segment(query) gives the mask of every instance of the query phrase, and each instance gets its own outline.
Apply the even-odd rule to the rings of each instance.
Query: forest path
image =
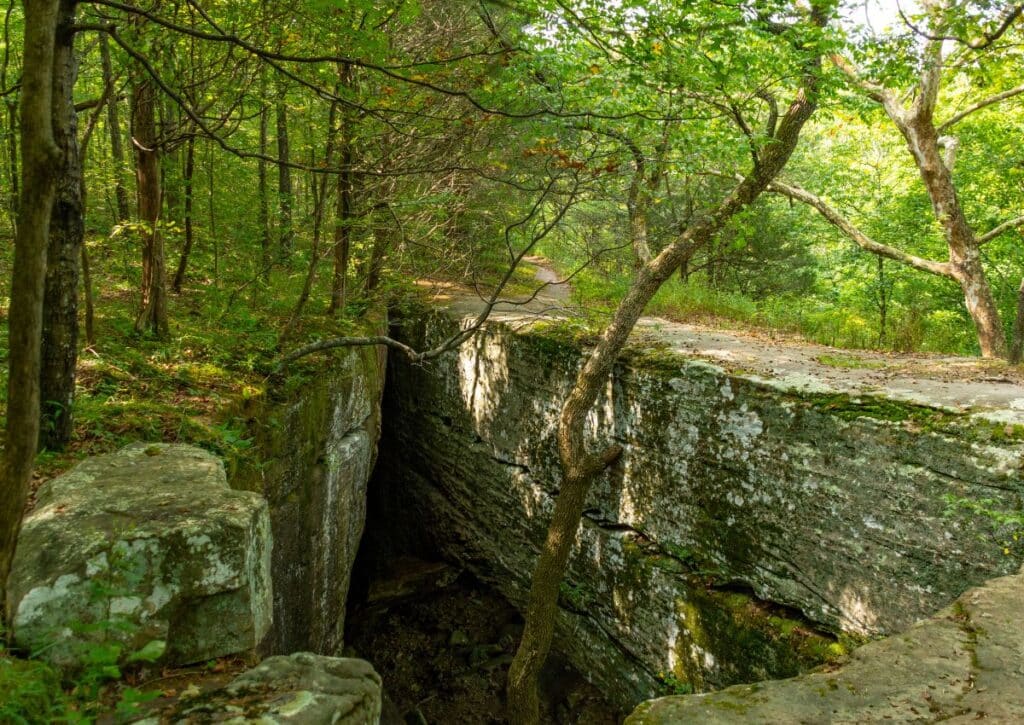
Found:
[[[889,353],[841,349],[812,343],[787,335],[776,335],[769,331],[727,330],[647,316],[640,319],[630,340],[640,346],[661,347],[714,364],[733,373],[794,393],[839,394],[882,397],[963,412],[968,411],[983,414],[986,418],[1016,425],[1024,425],[1024,374],[1002,362],[955,356]],[[538,321],[570,317],[580,310],[572,301],[572,289],[542,257],[529,257],[524,260],[534,267],[534,278],[544,285],[533,299],[498,304],[491,318],[514,326],[529,325]],[[448,304],[452,310],[468,315],[480,311],[481,301],[472,295],[454,295]]]

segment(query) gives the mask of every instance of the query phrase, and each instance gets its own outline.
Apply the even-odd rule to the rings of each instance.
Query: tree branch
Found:
[[[886,107],[890,104],[899,105],[890,90],[881,85],[868,80],[862,76],[858,68],[849,60],[838,54],[833,54],[830,58],[834,66],[842,72],[872,99]]]
[[[1024,93],[1024,84],[1015,87],[991,96],[975,103],[962,111],[958,113],[938,126],[937,131],[941,134],[954,125],[958,123],[966,117],[973,113],[1000,102]]]
[[[977,237],[977,243],[980,245],[991,241],[999,236],[1004,232],[1010,229],[1017,227],[1024,226],[1024,215],[1019,217],[1005,221],[992,229],[988,232]]]
[[[832,207],[819,197],[797,186],[776,179],[768,185],[768,190],[788,197],[806,204],[817,210],[826,220],[845,234],[864,250],[938,276],[952,278],[953,272],[950,264],[929,260],[909,254],[893,247],[877,242],[869,237]]]
[[[952,41],[960,43],[974,50],[980,50],[986,48],[1003,36],[1012,25],[1024,12],[1024,3],[1007,7],[999,25],[992,32],[982,32],[981,37],[971,40],[967,40],[958,36],[938,33],[933,33],[918,26],[909,19],[901,7],[897,3],[897,9],[902,20],[915,34],[928,40],[937,42]]]
[[[501,300],[502,293],[523,260],[540,241],[544,238],[558,225],[575,202],[581,183],[577,176],[566,200],[551,219],[541,224],[540,229],[533,233],[526,245],[513,259],[493,291],[485,301],[483,308],[469,326],[452,335],[431,350],[419,351],[388,336],[342,337],[315,342],[298,349],[280,359],[276,367],[278,371],[288,364],[315,352],[344,347],[380,345],[399,350],[415,363],[421,363],[438,357],[459,347],[482,327]],[[541,212],[561,177],[553,175],[542,193],[524,217],[506,226],[506,234],[527,224]],[[526,304],[534,299],[547,282],[524,302],[512,304]]]

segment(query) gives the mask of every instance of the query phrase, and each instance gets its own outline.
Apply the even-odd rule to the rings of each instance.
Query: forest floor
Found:
[[[403,557],[389,563],[388,576],[372,583],[368,602],[349,602],[345,654],[369,659],[383,678],[386,698],[381,725],[471,723],[498,725],[505,722],[505,690],[508,669],[522,631],[522,617],[504,598],[468,574],[443,564]],[[542,725],[614,725],[623,719],[582,676],[555,654],[551,657],[541,677]]]
[[[808,342],[796,336],[755,330],[723,330],[703,325],[672,321],[657,317],[642,317],[633,333],[632,342],[639,347],[657,347],[700,359],[735,373],[795,392],[878,396],[961,412],[979,412],[1010,424],[1024,424],[1024,370],[1001,361],[921,353],[910,354],[840,349]],[[498,305],[491,318],[516,326],[527,326],[539,321],[593,315],[593,310],[583,310],[575,303],[571,285],[561,279],[542,257],[527,258],[534,269],[534,277],[540,289],[535,298],[527,302],[525,297]],[[470,314],[480,309],[480,300],[470,293],[449,289],[438,298],[456,312]]]

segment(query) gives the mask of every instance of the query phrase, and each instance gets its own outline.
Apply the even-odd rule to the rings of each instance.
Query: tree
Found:
[[[52,95],[54,136],[61,155],[61,171],[49,229],[41,343],[40,393],[42,404],[42,421],[39,443],[41,448],[60,450],[71,440],[78,346],[78,300],[80,265],[84,235],[83,182],[74,96],[74,88],[77,77],[77,62],[72,40],[58,42],[55,52]],[[68,25],[73,21],[74,6],[62,5],[62,25]]]
[[[824,40],[821,34],[832,9],[827,3],[814,3],[809,11],[777,6],[770,11],[742,4],[725,9],[713,3],[700,6],[703,27],[728,27],[729,40],[711,33],[690,35],[694,6],[684,15],[674,15],[675,8],[652,2],[639,14],[618,19],[631,43],[646,35],[650,57],[671,54],[673,63],[686,63],[688,73],[675,81],[700,104],[713,97],[716,105],[736,106],[731,116],[746,138],[752,165],[722,197],[710,204],[655,256],[639,267],[629,288],[595,346],[586,357],[560,412],[557,440],[562,475],[547,536],[532,577],[523,636],[509,672],[508,703],[510,720],[518,725],[533,725],[539,721],[538,677],[551,645],[557,611],[558,591],[593,480],[623,454],[619,445],[609,445],[594,453],[585,438],[585,421],[640,315],[659,288],[688,259],[711,242],[733,217],[756,200],[784,167],[816,105],[819,92]],[[769,94],[763,129],[755,132],[737,104],[731,102],[729,83],[740,63],[752,78],[765,71],[775,87]],[[786,88],[779,80],[795,72],[800,81],[784,113],[777,114],[775,96]],[[585,8],[591,12],[571,13],[570,24],[585,15],[587,35],[594,37],[593,7]],[[604,33],[596,44],[605,56],[617,55]],[[693,69],[707,62],[707,84]]]
[[[897,78],[874,79],[838,53],[832,61],[861,94],[880,107],[904,140],[932,206],[934,220],[940,226],[948,252],[947,260],[938,261],[914,255],[892,246],[877,242],[819,196],[791,182],[779,180],[771,184],[771,190],[807,204],[866,251],[956,282],[962,290],[965,306],[974,322],[982,357],[1003,357],[1007,351],[1003,324],[983,263],[982,247],[1008,230],[1024,224],[1024,216],[1008,219],[979,235],[968,219],[953,171],[960,142],[951,134],[955,126],[970,115],[1024,93],[1024,84],[1012,87],[975,102],[941,122],[935,119],[946,71],[973,60],[969,56],[989,45],[1011,29],[1024,8],[1018,4],[1005,9],[994,21],[996,28],[981,35],[984,40],[959,45],[951,32],[962,27],[968,14],[965,7],[942,0],[929,0],[924,3],[924,29],[914,28],[923,40],[918,45],[916,80],[908,91],[895,85]]]
[[[163,200],[159,152],[159,141],[156,122],[156,106],[157,100],[155,84],[144,68],[135,68],[131,97],[132,105],[131,124],[136,163],[136,178],[139,203],[140,233],[142,240],[142,279],[140,303],[135,325],[136,332],[148,331],[159,337],[165,337],[169,330],[168,320],[166,260],[163,235],[161,229]]]
[[[6,438],[0,477],[3,493],[0,497],[0,599],[7,619],[6,584],[13,560],[37,448],[40,416],[39,379],[43,302],[49,229],[63,157],[54,132],[54,124],[61,120],[53,94],[57,69],[58,45],[70,46],[73,41],[74,0],[25,0],[23,67],[20,107],[22,197],[19,205],[9,320],[9,369]]]

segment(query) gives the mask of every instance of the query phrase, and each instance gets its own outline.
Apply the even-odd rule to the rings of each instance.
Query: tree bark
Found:
[[[930,115],[918,108],[914,108],[911,118],[892,118],[900,129],[914,158],[924,185],[932,204],[934,216],[942,228],[949,252],[949,258],[954,277],[961,286],[966,307],[974,323],[982,356],[986,358],[1003,357],[1006,353],[1005,335],[999,313],[981,259],[980,246],[974,233],[967,221],[954,184],[951,171],[945,163],[939,145],[939,137]]]
[[[19,149],[17,140],[19,135],[18,118],[19,114],[18,104],[13,95],[5,100],[8,117],[9,138],[8,149],[8,161],[10,188],[10,195],[9,200],[13,231],[17,235],[17,219],[19,210],[20,196],[19,188],[20,182],[18,166]]]
[[[127,191],[124,182],[124,175],[125,159],[123,147],[118,98],[116,89],[107,103],[107,124],[110,136],[111,155],[114,168],[114,181],[116,205],[117,222],[124,222],[131,218],[131,214]],[[105,33],[100,33],[100,48],[103,79],[105,86],[113,88],[114,80],[108,39]]]
[[[913,93],[913,101],[909,107],[905,107],[898,94],[889,89],[865,80],[849,62],[838,56],[832,57],[837,67],[861,87],[871,99],[879,103],[904,138],[932,204],[934,218],[941,227],[949,253],[949,275],[959,283],[964,296],[965,304],[974,324],[982,356],[988,358],[1004,356],[1006,352],[1005,335],[998,310],[982,264],[980,250],[981,242],[969,224],[957,195],[951,168],[955,159],[956,139],[949,137],[940,137],[934,118],[944,63],[942,37],[946,31],[945,3],[925,3],[924,8],[929,15],[929,37],[922,54],[920,75]],[[945,129],[963,118],[965,114],[959,114],[941,126]],[[944,146],[948,150],[945,156],[940,149]]]
[[[160,229],[162,203],[159,156],[155,112],[156,95],[153,81],[144,75],[145,70],[140,68],[137,72],[132,94],[132,129],[136,160],[136,170],[142,242],[142,277],[140,305],[135,324],[135,332],[149,331],[159,337],[168,335],[166,266],[163,239]]]
[[[367,295],[371,294],[378,287],[383,271],[384,262],[392,241],[392,225],[391,210],[385,202],[377,205],[374,213],[373,242],[365,280],[364,289]]]
[[[310,183],[314,202],[313,217],[313,232],[309,263],[302,290],[291,315],[281,334],[282,341],[289,337],[295,325],[301,316],[310,296],[321,258],[320,243],[328,192],[328,179],[326,174],[311,174]],[[324,164],[328,168],[333,164],[337,130],[336,120],[338,107],[338,103],[332,103],[329,113],[327,138],[325,147]],[[310,166],[312,167],[316,160],[311,152]]]
[[[353,136],[354,132],[354,120],[351,109],[346,107],[342,109],[341,126],[339,135],[340,155],[340,172],[337,178],[336,209],[333,256],[334,260],[330,301],[328,313],[332,315],[343,313],[347,299],[347,278],[351,248],[353,205],[353,181],[352,168],[354,161]],[[353,86],[352,70],[350,64],[342,64],[339,68],[339,85],[346,90]]]
[[[28,492],[38,442],[39,420],[39,383],[43,296],[50,220],[61,168],[61,154],[52,132],[54,59],[59,13],[59,0],[25,0],[23,68],[20,109],[22,193],[15,247],[9,316],[9,365],[6,437],[0,479],[3,489],[0,498],[0,600],[6,620],[10,621],[6,588]]]
[[[279,233],[279,256],[282,261],[290,259],[294,241],[293,216],[294,194],[290,165],[290,145],[288,131],[287,109],[283,89],[276,106],[276,118],[278,161]]]
[[[83,291],[85,306],[84,323],[86,344],[89,348],[95,345],[94,314],[94,299],[90,264],[89,255],[85,243],[81,244],[81,264]]]
[[[655,293],[680,265],[701,248],[705,247],[732,217],[756,199],[783,168],[795,148],[802,127],[813,112],[820,62],[810,63],[804,87],[787,110],[770,145],[766,145],[755,167],[710,214],[692,225],[648,263],[642,266],[597,344],[587,357],[561,410],[557,437],[562,478],[547,536],[532,577],[525,618],[527,623],[508,676],[508,715],[513,725],[534,725],[539,722],[538,677],[551,645],[557,612],[558,591],[593,478],[617,459],[622,450],[613,445],[596,455],[589,452],[584,436],[584,422],[639,317]],[[825,22],[817,7],[814,11],[815,21]]]
[[[194,242],[193,219],[193,183],[195,163],[195,138],[193,134],[188,139],[185,154],[185,163],[183,173],[184,197],[183,203],[184,243],[182,251],[173,281],[173,291],[180,294],[185,279],[187,267]]]
[[[7,113],[7,165],[9,189],[9,217],[13,236],[17,235],[17,217],[19,201],[18,150],[18,93],[11,93],[3,100]],[[15,1],[11,0],[5,13],[3,33],[3,52],[0,64],[0,87],[7,90],[9,81],[8,74],[10,67],[11,31],[11,18],[16,6]]]
[[[268,106],[265,101],[266,93],[266,85],[265,74],[261,68],[260,84],[261,98],[259,116],[259,153],[261,158],[258,163],[258,194],[259,198],[258,215],[258,221],[260,233],[262,273],[264,279],[268,279],[271,259],[270,219],[268,187],[268,165],[265,159],[268,152]]]
[[[1014,365],[1019,365],[1024,357],[1024,279],[1022,279],[1019,287],[1017,301],[1013,336],[1009,359],[1009,362]]]
[[[77,76],[77,61],[74,50],[74,35],[61,33],[55,47],[52,100],[54,137],[61,154],[61,173],[51,214],[44,295],[40,381],[41,411],[42,417],[39,441],[40,449],[63,450],[72,434],[78,339],[78,292],[81,254],[84,237],[84,221],[82,167],[77,135],[77,120],[74,102],[74,87]],[[68,27],[74,22],[75,4],[64,0],[60,6],[59,26]]]

